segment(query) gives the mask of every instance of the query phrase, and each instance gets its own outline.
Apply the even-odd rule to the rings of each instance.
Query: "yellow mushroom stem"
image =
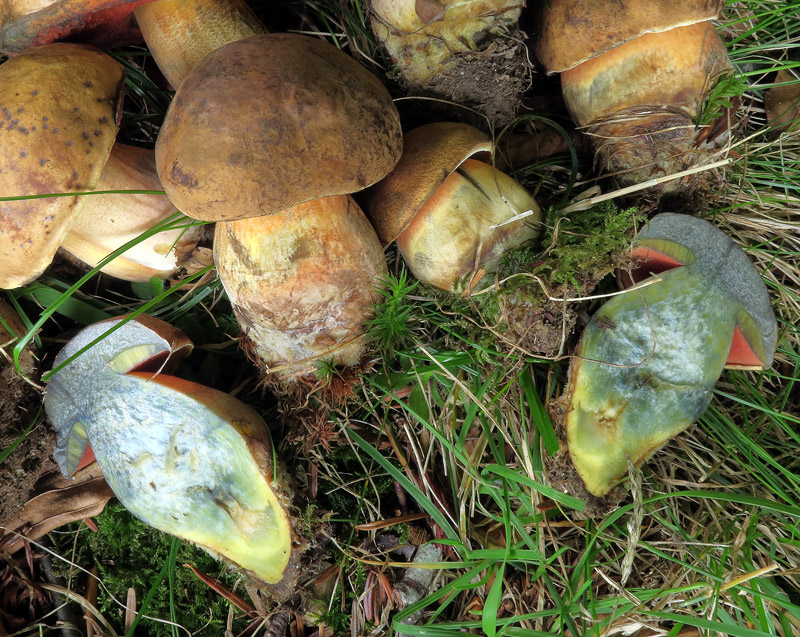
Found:
[[[266,33],[266,29],[244,0],[157,0],[138,7],[134,13],[146,42],[160,70],[172,86],[177,89],[191,70],[205,55],[231,42],[257,34]]]
[[[574,121],[592,137],[600,159],[609,173],[618,174],[622,183],[635,183],[685,170],[691,166],[703,163],[727,136],[723,135],[702,143],[701,131],[695,123],[715,82],[732,67],[724,45],[710,20],[657,33],[647,33],[585,62],[561,74],[563,95]]]
[[[378,298],[377,287],[387,272],[386,261],[376,234],[361,210],[350,196],[342,195],[322,198],[293,207],[276,214],[216,224],[214,258],[220,278],[231,301],[246,341],[246,348],[259,366],[288,380],[314,371],[320,359],[343,365],[356,365],[365,350],[364,327]]]

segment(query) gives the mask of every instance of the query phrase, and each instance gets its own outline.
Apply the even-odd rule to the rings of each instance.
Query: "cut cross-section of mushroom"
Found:
[[[701,416],[710,403],[713,388],[725,365],[762,369],[771,366],[777,339],[777,326],[764,282],[742,249],[726,235],[704,220],[684,215],[664,214],[654,217],[634,241],[634,256],[642,261],[633,279],[648,284],[612,298],[593,316],[584,333],[572,361],[566,397],[569,402],[566,423],[570,457],[590,493],[603,496],[627,474],[628,460],[637,465]]]
[[[124,74],[121,66],[108,55],[90,47],[71,44],[51,44],[26,51],[0,65],[0,189],[5,197],[89,191],[95,188],[116,136]],[[34,280],[49,264],[85,200],[79,196],[59,196],[0,202],[0,288],[14,288]]]
[[[489,159],[492,141],[479,130],[464,124],[442,122],[422,126],[406,133],[402,158],[390,174],[371,190],[368,205],[369,216],[384,244],[396,240],[398,248],[415,276],[422,282],[449,291],[469,290],[488,271],[493,271],[504,252],[536,237],[540,232],[541,212],[536,202],[518,182],[479,159]]]
[[[159,529],[195,543],[215,555],[225,558],[264,582],[275,584],[282,581],[294,549],[295,539],[288,508],[291,490],[281,471],[274,466],[269,433],[258,413],[228,394],[155,371],[132,371],[136,365],[175,347],[158,332],[170,328],[151,319],[146,324],[132,320],[107,333],[119,320],[92,325],[77,335],[58,355],[54,364],[59,365],[100,336],[103,340],[55,372],[46,392],[45,409],[61,439],[56,457],[66,475],[72,474],[77,449],[89,441],[106,480],[122,504],[143,521]]]

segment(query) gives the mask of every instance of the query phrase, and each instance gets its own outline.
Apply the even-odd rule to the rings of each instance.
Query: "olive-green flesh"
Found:
[[[705,273],[693,266],[684,266],[659,274],[660,281],[613,298],[594,315],[584,333],[570,372],[571,408],[567,417],[567,437],[572,460],[588,491],[597,496],[603,496],[628,473],[628,460],[637,465],[648,458],[653,452],[700,417],[710,403],[713,387],[722,371],[731,346],[739,304],[726,292],[708,283]]]

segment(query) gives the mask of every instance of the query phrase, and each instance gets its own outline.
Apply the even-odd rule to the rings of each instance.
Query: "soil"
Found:
[[[426,84],[419,86],[404,85],[409,95],[435,98],[455,103],[451,104],[413,100],[422,112],[421,121],[433,121],[437,119],[448,119],[467,122],[483,130],[487,130],[487,119],[490,128],[499,129],[512,121],[522,106],[522,94],[530,87],[532,70],[524,33],[520,32],[484,41],[482,51],[454,53],[452,62],[445,71]],[[477,110],[479,115],[457,105]],[[396,78],[401,84],[405,84],[401,78]]]
[[[45,471],[55,467],[49,456],[55,444],[54,434],[42,418],[0,466],[0,527],[4,525],[28,499],[37,480]],[[41,399],[39,391],[19,374],[9,360],[14,339],[0,327],[0,338],[5,356],[0,357],[0,452],[6,449],[20,437],[35,418]],[[0,302],[0,314],[18,334],[26,332],[9,305]],[[24,351],[21,357],[21,368],[31,378],[36,371],[32,352]]]

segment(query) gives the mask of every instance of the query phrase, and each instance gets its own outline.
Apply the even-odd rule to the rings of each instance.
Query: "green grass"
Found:
[[[671,637],[694,627],[703,635],[792,635],[800,632],[800,468],[797,387],[800,376],[800,243],[796,211],[800,205],[800,135],[770,136],[763,113],[764,92],[774,85],[774,69],[796,67],[800,3],[750,0],[730,5],[720,27],[742,84],[722,85],[706,112],[717,112],[730,96],[741,93],[744,122],[730,148],[740,155],[721,179],[706,215],[745,246],[769,285],[782,333],[775,365],[765,373],[725,371],[706,415],[631,476],[631,488],[617,505],[597,510],[591,502],[552,488],[552,473],[561,431],[550,415],[566,381],[567,362],[527,355],[488,330],[487,308],[425,289],[396,262],[368,331],[377,363],[347,404],[331,406],[315,395],[308,400],[332,429],[331,449],[283,447],[303,493],[315,504],[305,510],[308,529],[322,521],[331,529],[323,552],[340,569],[335,590],[326,592],[324,620],[340,634],[368,630],[443,637],[467,632],[524,637],[542,635],[621,635],[624,628],[649,627]],[[4,294],[25,312],[30,329],[15,349],[37,340],[47,364],[65,336],[96,320],[129,312],[149,312],[182,327],[199,347],[181,367],[180,375],[237,394],[282,427],[273,399],[258,386],[258,376],[232,340],[239,330],[217,279],[170,287],[163,284],[120,285],[92,271],[81,277],[49,273],[28,286]],[[98,518],[100,534],[77,529],[76,563],[99,566],[103,588],[120,600],[132,585],[141,601],[152,592],[147,613],[193,631],[212,621],[200,634],[222,635],[228,605],[179,565],[188,560],[215,577],[224,573],[209,557],[145,527],[114,506]],[[541,277],[551,284],[575,283],[575,272],[600,267],[590,257],[610,259],[627,244],[620,236],[636,222],[627,201],[557,223],[559,207],[552,208],[544,240],[509,265],[511,271],[542,260]],[[364,2],[281,2],[282,8],[298,15],[296,30],[319,33],[377,71],[388,66],[371,37]],[[386,547],[416,541],[438,540],[445,548],[432,588],[411,606],[366,620],[367,574],[383,573],[394,586],[404,577],[407,554]],[[129,93],[122,131],[128,141],[152,144],[170,97],[149,77],[149,63],[138,49],[118,53],[128,68]],[[576,156],[572,154],[519,170],[518,178],[548,201],[566,204],[578,174],[592,175],[590,158]],[[143,619],[135,634],[186,634],[186,630]],[[107,596],[99,608],[121,634],[120,606]],[[72,558],[73,535],[54,534],[61,554]],[[428,516],[395,526],[394,517],[417,513]],[[330,379],[337,371],[323,364],[319,374]],[[574,303],[574,308],[590,312],[596,305]],[[149,559],[122,565],[127,556]],[[405,623],[420,611],[417,625]]]

